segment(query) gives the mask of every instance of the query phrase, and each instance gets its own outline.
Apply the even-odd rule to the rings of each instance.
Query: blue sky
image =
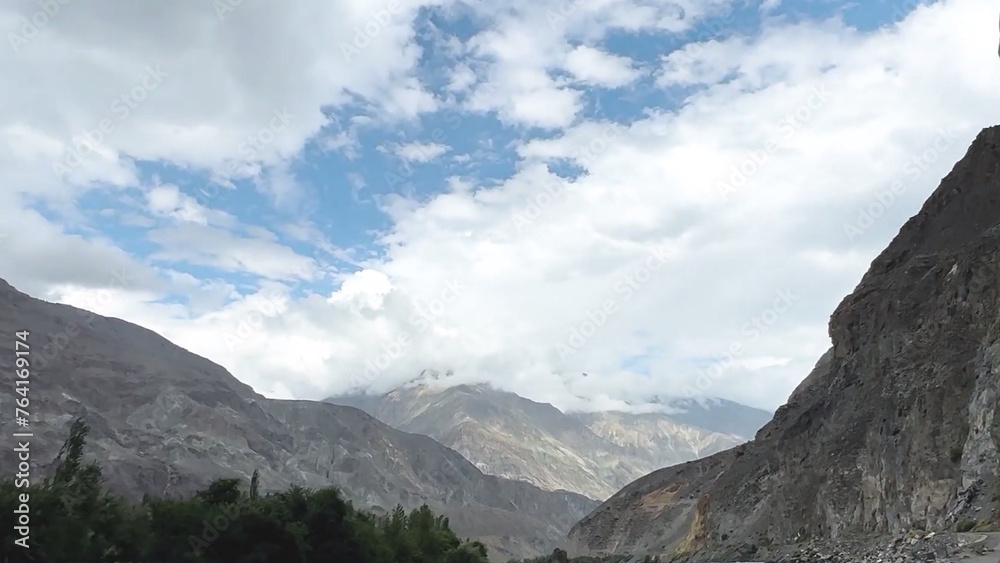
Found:
[[[352,0],[336,5],[304,0],[280,6],[242,5],[220,16],[201,2],[175,2],[163,15],[139,6],[120,14],[109,1],[84,11],[69,4],[28,40],[24,21],[39,8],[29,1],[0,9],[0,26],[10,30],[0,69],[24,81],[0,88],[7,112],[0,119],[0,218],[5,233],[27,233],[0,249],[0,275],[26,292],[138,322],[221,364],[265,395],[314,398],[356,389],[388,390],[427,369],[454,370],[456,381],[484,381],[567,408],[624,408],[665,393],[715,395],[771,409],[779,405],[827,347],[826,318],[906,218],[912,215],[980,128],[996,121],[996,65],[995,8],[983,0],[924,2],[571,0],[509,3]],[[857,237],[847,233],[912,158],[934,157]],[[79,165],[59,176],[82,136],[103,127]],[[345,56],[345,47],[367,24],[373,36]],[[780,290],[799,296],[787,310],[772,309]],[[729,356],[733,360],[704,386],[705,369]],[[135,275],[126,287],[107,274],[123,266]],[[753,335],[743,327],[761,316],[774,320]],[[724,193],[742,168],[747,183]]]
[[[345,151],[324,150],[322,140],[308,141],[286,171],[299,189],[298,200],[276,207],[272,194],[256,188],[254,179],[238,179],[234,190],[213,181],[210,175],[168,162],[136,161],[139,179],[143,184],[168,183],[203,205],[223,209],[244,224],[264,228],[285,222],[309,221],[321,230],[331,243],[360,259],[383,253],[375,235],[392,227],[392,221],[378,205],[395,194],[423,202],[447,190],[449,176],[471,177],[480,185],[500,182],[514,173],[518,159],[514,146],[528,138],[553,138],[561,133],[556,129],[506,124],[494,113],[473,113],[461,108],[462,97],[448,94],[449,71],[468,60],[437,51],[440,36],[471,37],[489,26],[490,21],[474,22],[467,16],[448,17],[427,8],[414,21],[415,43],[423,52],[415,71],[427,89],[447,100],[445,108],[418,116],[406,123],[378,124],[378,109],[360,100],[328,111],[331,122],[318,133],[319,137],[349,133],[353,142]],[[862,8],[857,3],[809,2],[780,2],[766,13],[758,1],[725,6],[719,14],[707,16],[693,27],[678,33],[610,33],[603,44],[611,53],[630,58],[636,67],[654,69],[662,57],[692,41],[724,40],[729,37],[758,34],[769,22],[797,22],[840,17],[847,24],[866,31],[903,19],[908,5],[884,2]],[[581,107],[576,120],[610,120],[625,124],[643,118],[649,110],[677,112],[694,89],[682,87],[664,89],[656,85],[652,73],[618,88],[581,89]],[[95,191],[80,198],[77,209],[90,217],[90,226],[132,253],[155,258],[156,245],[141,236],[143,229],[99,220],[102,212],[123,208],[119,194]],[[392,147],[406,144],[447,146],[447,153],[429,162],[406,161]],[[323,257],[328,274],[357,271],[358,266],[354,261]],[[276,231],[281,243],[305,255],[314,255],[315,247]],[[237,281],[227,269],[205,267],[189,272],[199,277],[217,277],[228,282]],[[580,170],[556,159],[550,163],[555,172],[566,177]],[[358,116],[368,118],[370,125],[351,132],[349,123]],[[433,148],[425,148],[426,156],[437,155]],[[168,267],[178,268],[177,262],[167,262]]]

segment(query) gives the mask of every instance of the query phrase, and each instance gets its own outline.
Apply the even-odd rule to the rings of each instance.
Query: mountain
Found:
[[[574,522],[596,506],[596,502],[574,493],[545,491],[531,484],[486,475],[459,454],[428,437],[395,430],[357,409],[320,402],[271,400],[257,394],[218,365],[178,347],[153,332],[130,323],[31,298],[0,279],[0,382],[8,391],[0,394],[0,411],[7,413],[0,424],[4,436],[29,431],[32,482],[47,474],[74,418],[83,415],[92,428],[87,445],[106,472],[108,489],[128,496],[190,494],[220,477],[248,477],[258,468],[262,490],[282,490],[293,484],[310,487],[337,485],[359,506],[389,509],[399,503],[410,509],[424,503],[449,517],[458,535],[483,539],[497,560],[549,553]],[[27,330],[29,368],[27,406],[15,404],[15,371],[16,333]],[[0,456],[0,472],[8,476],[18,472],[16,456]],[[28,428],[14,426],[15,407],[27,411]]]
[[[671,405],[677,414],[580,413],[566,414],[549,404],[539,403],[483,384],[447,386],[426,377],[422,383],[399,388],[384,395],[356,395],[331,398],[327,401],[360,408],[389,425],[404,431],[425,434],[456,450],[486,473],[530,482],[544,489],[574,491],[595,499],[605,499],[626,484],[655,469],[704,456],[745,442],[771,417],[768,413],[733,403],[713,402],[709,406],[691,401]],[[686,416],[691,420],[711,419],[708,424],[741,432],[721,433],[682,423]],[[757,414],[757,420],[747,415],[748,410]]]
[[[647,460],[655,468],[663,467],[706,456],[736,446],[749,440],[754,432],[762,425],[747,427],[739,434],[723,434],[677,421],[672,414],[651,413],[635,414],[611,411],[594,413],[574,413],[569,416],[584,423],[590,431],[624,450],[624,455]]]
[[[665,406],[671,419],[683,424],[722,434],[728,434],[747,437],[749,439],[772,418],[774,413],[720,398],[706,398],[702,399],[686,398],[667,398],[654,401]]]
[[[874,261],[854,291],[833,311],[829,325],[832,347],[751,443],[696,461],[659,470],[628,485],[573,527],[570,536],[576,550],[642,554],[688,553],[693,559],[748,560],[759,546],[783,544],[807,538],[836,539],[858,534],[879,534],[950,527],[960,518],[996,519],[1000,434],[1000,239],[1000,126],[984,129],[918,212]]]

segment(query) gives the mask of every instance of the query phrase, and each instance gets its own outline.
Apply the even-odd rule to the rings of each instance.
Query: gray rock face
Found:
[[[32,369],[28,394],[34,482],[42,479],[66,437],[72,419],[83,415],[92,427],[88,448],[102,465],[110,489],[129,496],[191,493],[219,477],[248,477],[259,468],[262,490],[281,490],[292,484],[313,487],[337,485],[360,506],[415,507],[424,503],[449,516],[458,534],[483,539],[498,560],[550,553],[574,522],[598,504],[576,493],[544,491],[531,484],[485,475],[459,454],[428,437],[397,431],[355,408],[319,402],[269,400],[257,394],[218,365],[174,345],[153,332],[130,323],[31,298],[0,280],[0,382],[6,390],[0,396],[0,432],[7,436],[25,429],[14,426],[14,332],[28,330]],[[15,455],[0,456],[0,472],[7,476],[17,472]]]
[[[916,528],[938,529],[952,524],[969,505],[958,494],[979,481],[988,492],[996,489],[1000,432],[997,406],[1000,353],[1000,126],[983,130],[917,215],[906,223],[888,248],[875,260],[853,293],[843,300],[829,320],[833,347],[751,443],[698,461],[657,471],[625,487],[575,526],[570,535],[578,550],[644,553],[690,553],[695,558],[740,557],[746,547],[811,538],[841,538],[862,533],[888,534]]]
[[[409,432],[425,434],[456,450],[486,473],[530,482],[546,490],[569,490],[597,499],[605,499],[631,481],[655,469],[705,456],[745,442],[769,419],[768,413],[733,403],[713,402],[710,406],[694,402],[672,405],[678,414],[579,413],[565,414],[550,404],[539,403],[484,385],[451,386],[421,384],[400,388],[382,396],[353,396],[330,398],[332,402],[359,407],[393,427]],[[679,422],[682,417],[705,420],[711,425],[736,430],[742,428],[741,435],[711,431]]]

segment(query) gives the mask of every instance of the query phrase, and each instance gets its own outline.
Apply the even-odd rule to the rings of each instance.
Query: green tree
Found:
[[[335,488],[309,489],[294,486],[285,491],[261,496],[259,470],[252,473],[247,494],[243,494],[240,479],[218,479],[188,498],[158,498],[147,496],[136,504],[103,490],[100,466],[82,461],[89,428],[80,418],[72,423],[68,438],[57,457],[53,478],[27,488],[18,488],[12,479],[0,480],[0,523],[6,534],[0,546],[0,558],[6,563],[40,563],[141,561],[155,563],[423,563],[488,563],[486,548],[479,542],[461,542],[451,529],[448,519],[435,513],[426,505],[407,513],[401,505],[383,517],[355,509]],[[15,514],[21,494],[30,494],[31,550],[15,546]]]
[[[259,469],[255,469],[252,475],[251,480],[249,492],[249,496],[250,500],[257,500],[259,497]]]
[[[221,478],[212,482],[206,490],[196,493],[197,497],[203,500],[210,506],[219,506],[232,504],[236,504],[243,498],[240,489],[240,480],[235,478]]]

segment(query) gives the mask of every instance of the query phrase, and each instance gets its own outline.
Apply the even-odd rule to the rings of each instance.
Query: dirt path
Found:
[[[997,550],[1000,545],[1000,532],[994,532],[976,533],[967,533],[955,534],[956,538],[964,545],[963,549],[953,558],[966,563],[996,563],[1000,562],[1000,554]]]

